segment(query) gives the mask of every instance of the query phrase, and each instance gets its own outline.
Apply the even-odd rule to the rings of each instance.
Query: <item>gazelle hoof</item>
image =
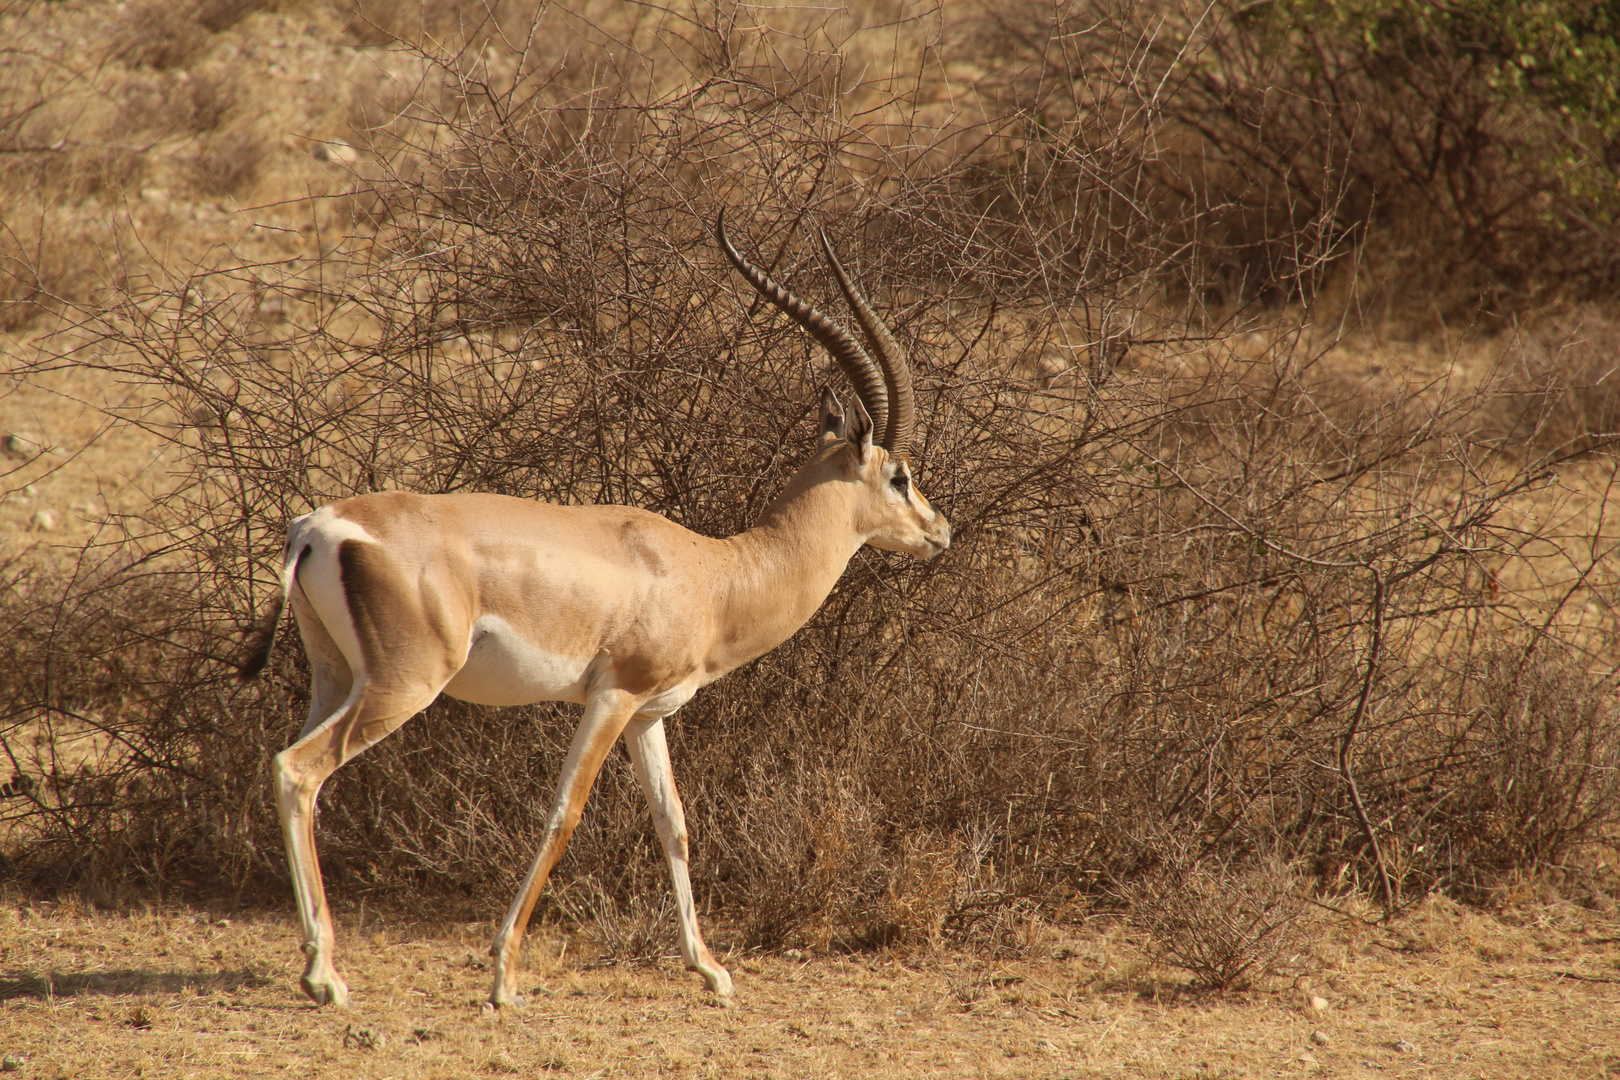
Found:
[[[306,975],[301,981],[302,990],[319,1006],[331,1005],[341,1007],[349,1004],[349,991],[343,980],[334,973],[322,978],[316,978]]]
[[[527,1000],[515,989],[516,977],[509,977],[508,972],[500,970],[501,966],[497,960],[497,971],[487,1003],[492,1008],[498,1010],[506,1008],[521,1008],[527,1005]]]
[[[528,1007],[528,999],[523,995],[518,994],[514,995],[503,995],[498,999],[494,995],[480,1007],[483,1011],[493,1013],[507,1008],[520,1009]]]
[[[717,965],[713,970],[698,969],[704,978],[708,989],[721,998],[731,998],[735,992],[732,981],[727,970]]]

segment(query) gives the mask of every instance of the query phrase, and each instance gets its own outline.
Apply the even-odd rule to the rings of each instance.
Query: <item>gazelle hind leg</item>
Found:
[[[535,858],[495,938],[490,952],[495,961],[490,1003],[497,1007],[524,1004],[517,990],[517,961],[521,940],[536,901],[550,873],[559,860],[581,816],[586,801],[605,758],[635,712],[639,699],[619,689],[591,693],[561,771],[544,838]]]
[[[669,865],[679,916],[682,955],[688,969],[700,972],[710,990],[721,996],[730,996],[734,991],[729,973],[714,958],[704,943],[697,920],[688,869],[688,839],[682,806],[676,787],[667,745],[663,718],[645,719],[637,717],[627,728],[626,741],[634,772],[644,792]]]
[[[290,593],[301,637],[312,668],[310,712],[296,742],[274,758],[272,769],[277,803],[302,932],[302,949],[308,961],[302,984],[305,993],[319,1004],[346,1005],[349,991],[332,964],[334,935],[316,852],[313,830],[313,808],[320,789],[342,755],[329,745],[336,729],[348,730],[362,691],[343,653],[296,582]]]
[[[313,829],[314,803],[323,783],[337,766],[336,736],[349,727],[363,688],[357,684],[338,710],[273,759],[273,774],[277,803],[303,937],[302,950],[308,959],[301,987],[319,1005],[347,1005],[348,989],[333,965],[334,933],[317,856]]]
[[[302,927],[307,965],[300,985],[318,1005],[346,1005],[349,991],[333,965],[335,935],[320,870],[314,835],[314,804],[323,784],[339,766],[392,732],[436,698],[439,688],[420,688],[413,692],[389,692],[370,684],[362,672],[353,678],[350,692],[337,711],[275,757],[273,767],[277,801]]]
[[[349,663],[342,651],[299,591],[294,591],[293,599],[301,638],[312,669],[310,710],[298,738],[304,738],[328,721],[334,719],[351,694],[354,682]]]

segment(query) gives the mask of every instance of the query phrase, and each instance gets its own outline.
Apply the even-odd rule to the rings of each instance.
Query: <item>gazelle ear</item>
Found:
[[[819,428],[822,441],[826,443],[843,440],[846,432],[846,418],[844,408],[835,393],[829,388],[824,388],[821,393]]]
[[[872,452],[873,423],[863,404],[857,397],[853,403],[853,415],[847,424],[846,437],[854,451],[858,463],[864,465]]]

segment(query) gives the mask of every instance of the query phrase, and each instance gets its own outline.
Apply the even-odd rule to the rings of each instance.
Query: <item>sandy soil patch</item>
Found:
[[[475,1075],[885,1077],[914,1075],[1036,1077],[1326,1076],[1589,1077],[1620,1073],[1620,919],[1567,903],[1486,915],[1434,900],[1388,927],[1324,930],[1313,945],[1311,977],[1263,992],[1213,997],[1176,993],[1172,975],[1147,966],[1122,929],[1103,925],[1055,946],[1050,959],[1005,961],[954,953],[812,957],[734,953],[727,957],[739,989],[735,1005],[725,1008],[673,959],[613,966],[588,961],[585,940],[542,931],[529,939],[526,1008],[495,1015],[482,1011],[489,924],[428,925],[350,916],[340,929],[340,961],[355,993],[350,1009],[320,1011],[299,996],[295,927],[279,913],[169,909],[110,914],[13,900],[0,911],[0,1053],[21,1076],[260,1076],[278,1072],[357,1077],[465,1077]]]

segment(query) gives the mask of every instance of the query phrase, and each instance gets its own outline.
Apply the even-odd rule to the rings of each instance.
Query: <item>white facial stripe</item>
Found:
[[[907,494],[915,498],[917,503],[924,509],[932,513],[934,509],[929,501],[916,485],[915,480],[911,473],[908,460],[903,459],[895,459],[895,470],[893,476],[905,475],[907,482]],[[894,480],[891,476],[891,485]]]

